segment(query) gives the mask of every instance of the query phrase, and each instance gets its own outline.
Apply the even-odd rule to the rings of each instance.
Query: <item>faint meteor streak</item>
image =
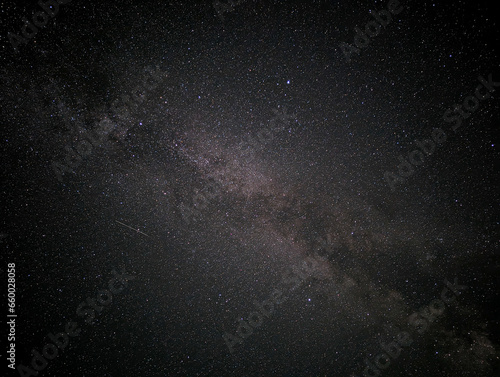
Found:
[[[122,225],[137,232],[142,234],[148,237],[150,237],[150,236],[137,229],[135,229],[132,227],[121,222],[117,220],[115,221]]]

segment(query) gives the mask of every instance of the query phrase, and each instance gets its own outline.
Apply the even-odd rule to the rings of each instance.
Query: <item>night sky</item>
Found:
[[[2,323],[0,360],[7,376],[67,376],[98,377],[213,376],[353,377],[370,376],[500,376],[498,135],[500,82],[498,19],[493,1],[350,1],[342,0],[276,1],[107,1],[31,1],[1,2],[2,204],[4,213],[1,231]],[[8,302],[8,277],[15,280],[15,299]]]

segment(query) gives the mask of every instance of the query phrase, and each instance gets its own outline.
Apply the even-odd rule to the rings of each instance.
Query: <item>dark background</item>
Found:
[[[30,365],[32,348],[39,350],[49,341],[45,335],[62,331],[69,320],[80,322],[83,332],[38,375],[45,376],[363,376],[364,360],[382,352],[379,344],[408,326],[407,317],[440,295],[446,279],[468,286],[454,307],[447,307],[443,315],[380,375],[387,376],[498,376],[498,169],[498,91],[478,108],[455,134],[442,118],[445,111],[474,93],[480,75],[500,82],[498,59],[498,23],[493,2],[400,1],[405,9],[348,64],[339,46],[341,42],[353,43],[355,25],[362,28],[371,18],[369,10],[386,9],[387,1],[245,1],[219,19],[211,2],[109,1],[101,5],[77,0],[61,6],[57,15],[15,54],[6,33],[20,34],[22,19],[41,9],[35,1],[1,3],[2,153],[2,279],[6,279],[7,263],[16,263],[16,364]],[[282,281],[282,276],[318,248],[316,238],[332,235],[332,245],[320,276],[309,278],[231,355],[222,338],[224,331],[235,334],[237,319],[253,312],[252,300],[264,301]],[[118,125],[79,165],[59,182],[51,164],[64,158],[66,146],[76,146],[83,129],[91,130],[106,116]],[[414,141],[429,138],[434,127],[442,127],[449,138],[393,192],[384,179],[385,171],[396,172],[399,158],[415,149]],[[79,303],[109,283],[113,269],[124,268],[136,277],[89,326],[75,313]],[[166,74],[136,110],[128,114],[112,112],[111,103],[141,86],[150,67]],[[247,161],[240,142],[267,126],[277,108],[294,116],[269,142],[256,147],[255,158]],[[228,184],[195,221],[184,222],[180,204],[191,203],[196,189],[203,191],[215,175]],[[119,225],[117,221],[130,225],[148,236]],[[2,369],[6,336],[2,336]],[[20,375],[6,367],[8,375]]]

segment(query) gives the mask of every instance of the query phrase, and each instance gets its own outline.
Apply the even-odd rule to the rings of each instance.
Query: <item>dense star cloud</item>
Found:
[[[16,286],[6,289],[8,348],[3,364],[9,375],[34,376],[497,376],[499,371],[498,280],[498,148],[493,134],[498,125],[500,76],[496,50],[498,36],[490,5],[386,0],[373,2],[312,1],[118,2],[95,4],[50,1],[23,5],[2,5],[2,151],[2,195],[5,212],[0,238],[3,249],[2,278]]]

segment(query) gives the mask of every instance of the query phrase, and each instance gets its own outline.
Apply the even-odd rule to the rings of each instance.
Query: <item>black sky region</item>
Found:
[[[143,1],[70,2],[48,8],[54,15],[38,18],[38,31],[21,30],[43,7],[33,1],[1,2],[2,202],[4,213],[1,232],[2,320],[1,362],[7,376],[218,376],[499,376],[498,245],[498,134],[500,81],[497,15],[493,1],[252,1],[217,2]],[[15,362],[9,367],[7,272],[9,263],[15,263]],[[75,322],[81,331],[58,349],[49,335],[64,332],[68,322]]]

